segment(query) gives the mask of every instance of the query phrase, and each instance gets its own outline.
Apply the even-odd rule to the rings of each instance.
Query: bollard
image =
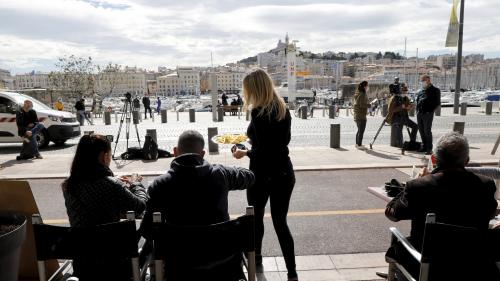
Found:
[[[492,115],[493,102],[492,101],[488,101],[487,103],[486,101],[485,108],[485,114],[488,115]]]
[[[246,121],[250,121],[250,111],[248,110],[246,110]]]
[[[104,114],[104,121],[105,125],[111,125],[111,112],[107,111]]]
[[[138,111],[132,111],[133,123],[134,124],[139,124],[139,117],[140,115]]]
[[[157,134],[156,129],[147,129],[146,131],[146,135],[147,135],[151,136],[155,143],[158,144],[157,138]]]
[[[340,148],[340,124],[331,124],[330,133],[330,148]]]
[[[453,129],[454,132],[458,132],[463,135],[464,134],[465,122],[454,122]]]
[[[441,116],[441,106],[438,106],[435,111],[435,116]]]
[[[114,112],[115,114],[115,123],[118,123],[118,115],[116,111]]]
[[[224,109],[222,107],[218,107],[217,110],[217,117],[218,117],[217,121],[219,122],[223,122],[224,120]]]
[[[302,119],[307,119],[307,106],[302,106],[298,109],[300,110],[300,115]]]
[[[349,117],[349,109],[347,106],[346,111],[346,116]]]
[[[156,122],[155,121],[155,114],[154,113],[150,116],[152,116],[151,119],[152,119],[152,123]]]
[[[326,110],[324,106],[322,112],[322,117],[325,117],[326,114]]]
[[[194,123],[195,121],[195,109],[189,109],[189,121],[190,123]]]
[[[465,102],[461,104],[460,107],[460,115],[465,116],[467,113],[467,102],[466,104]]]
[[[335,119],[336,111],[336,109],[334,105],[330,105],[329,108],[329,118],[331,119]]]
[[[167,123],[167,109],[162,109],[160,110],[161,116],[161,123]]]
[[[209,153],[218,153],[219,151],[218,143],[212,142],[212,138],[217,135],[218,135],[218,128],[216,127],[209,127],[208,130],[208,141]]]
[[[382,115],[382,117],[386,117],[388,113],[388,104],[384,103],[382,107],[381,113]]]
[[[177,122],[178,120],[179,122],[179,111],[176,111]]]
[[[415,115],[415,110],[416,112],[415,106],[412,106],[408,112],[410,117],[414,117]]]
[[[395,147],[399,147],[398,133],[399,127],[397,126],[391,126],[390,141],[390,146]]]

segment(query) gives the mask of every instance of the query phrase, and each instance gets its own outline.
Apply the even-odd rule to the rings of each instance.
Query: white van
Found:
[[[30,100],[33,104],[33,108],[36,112],[40,122],[44,125],[46,129],[41,131],[36,137],[39,147],[46,147],[51,141],[58,145],[64,144],[68,139],[80,136],[81,132],[79,123],[74,115],[69,112],[54,110],[41,102],[29,96],[14,92],[4,91],[0,91],[0,143],[19,143],[23,141],[18,135],[18,130],[16,122],[16,112],[22,107],[25,100]]]

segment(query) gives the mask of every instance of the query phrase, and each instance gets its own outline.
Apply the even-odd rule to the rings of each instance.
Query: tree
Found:
[[[110,62],[106,66],[102,68],[99,66],[97,66],[98,73],[97,78],[98,76],[98,86],[99,90],[103,97],[108,97],[112,95],[115,88],[118,83],[119,77],[122,70],[122,66],[117,64],[113,64]]]
[[[350,60],[353,60],[359,57],[359,55],[356,51],[354,54],[350,56]]]
[[[376,56],[376,60],[378,60],[382,59],[383,56],[381,52],[379,50],[379,52]]]
[[[91,57],[86,58],[84,57],[76,57],[74,54],[66,57],[60,57],[55,65],[59,71],[52,71],[49,75],[49,80],[53,90],[61,91],[64,94],[75,95],[79,97],[89,94],[95,94],[95,83],[94,76],[95,68]]]

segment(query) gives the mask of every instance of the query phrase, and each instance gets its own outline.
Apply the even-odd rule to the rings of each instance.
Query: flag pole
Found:
[[[460,9],[459,29],[458,48],[457,56],[456,73],[455,93],[454,96],[454,114],[458,114],[459,112],[459,104],[461,89],[461,81],[462,59],[462,51],[463,35],[464,13],[464,6],[465,0],[461,0]]]

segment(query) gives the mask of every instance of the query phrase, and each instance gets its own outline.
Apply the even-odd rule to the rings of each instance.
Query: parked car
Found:
[[[69,112],[54,110],[41,102],[29,96],[14,92],[0,91],[0,143],[18,143],[22,142],[22,138],[18,136],[18,130],[16,122],[16,113],[22,106],[25,100],[30,100],[33,104],[33,108],[37,113],[39,120],[46,128],[37,134],[36,139],[40,148],[47,147],[50,141],[58,145],[64,144],[68,139],[80,136],[81,134],[80,126],[75,115]]]

